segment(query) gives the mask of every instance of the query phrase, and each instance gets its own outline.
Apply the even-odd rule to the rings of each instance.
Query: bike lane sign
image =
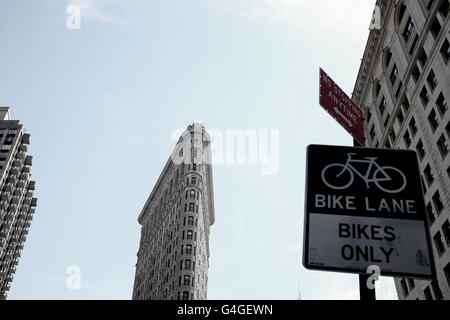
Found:
[[[419,166],[416,153],[410,150],[377,149],[318,145],[310,145],[307,149],[307,161],[304,236],[303,265],[309,269],[355,273],[365,273],[370,264],[380,266],[381,275],[428,279],[435,276],[434,262],[427,223]]]

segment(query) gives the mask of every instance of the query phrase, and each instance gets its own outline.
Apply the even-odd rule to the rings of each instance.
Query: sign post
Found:
[[[431,280],[435,274],[435,269],[426,217],[418,160],[415,151],[314,145],[310,145],[307,150],[306,197],[303,265],[308,269],[364,274],[369,266],[378,266],[382,276],[407,277]],[[367,276],[361,278],[361,285],[366,286]],[[362,299],[366,292],[361,289]]]
[[[363,301],[376,301],[376,296],[375,285],[373,289],[369,289],[367,285],[367,281],[369,280],[369,276],[366,272],[366,274],[359,274],[359,282],[360,300]],[[361,145],[358,141],[354,139],[352,144],[356,147],[361,147]]]

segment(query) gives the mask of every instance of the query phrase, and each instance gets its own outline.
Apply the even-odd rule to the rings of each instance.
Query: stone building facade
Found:
[[[138,220],[141,225],[141,238],[137,259],[133,299],[158,300],[207,300],[208,269],[209,265],[209,241],[210,227],[215,221],[210,143],[210,137],[201,124],[194,123],[182,134],[146,203],[139,216]]]
[[[30,134],[26,133],[23,125],[16,120],[11,120],[10,112],[8,107],[0,107],[0,300],[5,299],[14,275],[22,250],[24,246],[37,203],[37,199],[33,197],[35,186],[35,182],[30,179],[31,177],[30,169],[32,164],[32,156],[27,155],[28,147],[30,143]]]
[[[399,299],[450,299],[450,121],[450,112],[447,107],[450,96],[450,45],[449,0],[379,0],[375,3],[381,10],[380,28],[371,30],[364,54],[352,97],[353,101],[365,109],[365,133],[367,146],[383,148],[411,149],[417,151],[421,169],[429,227],[437,271],[437,279],[430,281],[403,278],[394,279]]]

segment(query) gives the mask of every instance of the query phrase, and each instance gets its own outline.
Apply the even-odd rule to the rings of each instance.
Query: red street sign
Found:
[[[320,105],[339,123],[352,135],[354,139],[358,141],[361,145],[365,145],[364,140],[363,117],[363,112],[329,76],[320,68]]]

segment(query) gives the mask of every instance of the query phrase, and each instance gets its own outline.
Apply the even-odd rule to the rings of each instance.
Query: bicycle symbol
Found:
[[[387,193],[397,193],[402,191],[406,187],[407,181],[405,176],[402,171],[394,167],[388,166],[380,166],[376,161],[378,157],[366,157],[365,160],[359,160],[351,158],[357,153],[348,153],[346,162],[345,164],[337,163],[328,164],[322,171],[321,176],[323,182],[329,187],[336,190],[342,190],[347,188],[354,182],[355,174],[364,180],[367,188],[370,188],[369,183],[373,182],[379,189]],[[367,171],[363,174],[351,164],[361,163],[368,164]],[[372,178],[370,175],[373,170]],[[330,183],[331,180],[334,183]]]

